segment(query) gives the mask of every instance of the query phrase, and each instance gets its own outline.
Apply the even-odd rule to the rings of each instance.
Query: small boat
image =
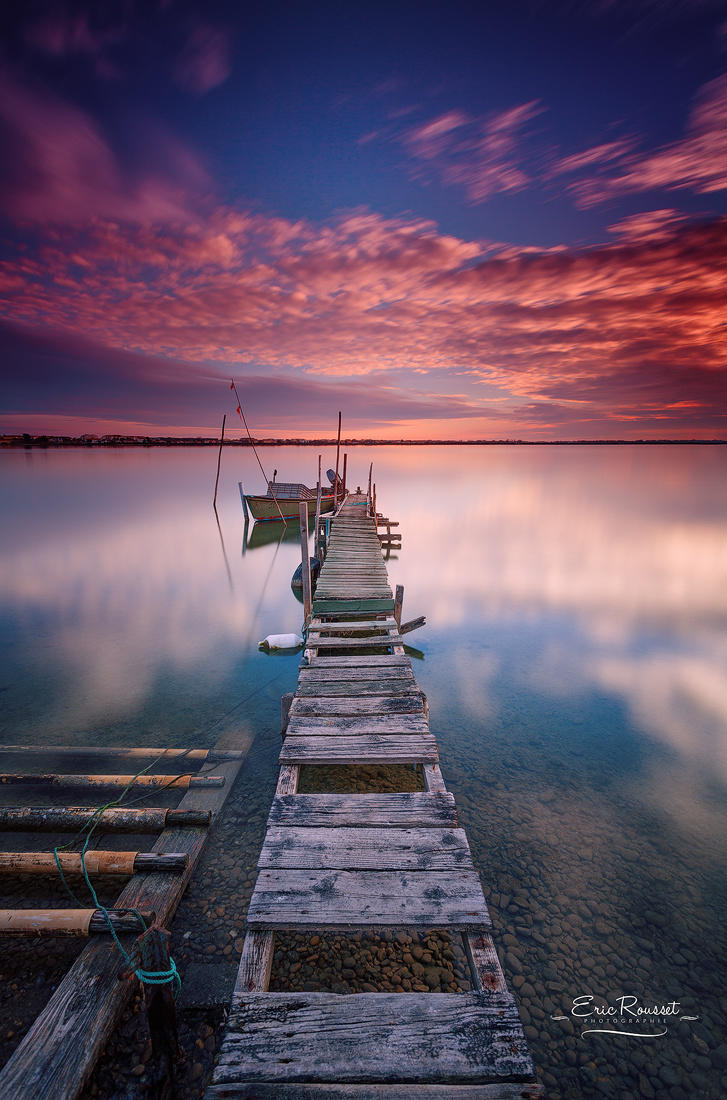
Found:
[[[286,483],[273,480],[268,483],[268,491],[266,495],[251,495],[245,494],[244,498],[251,515],[257,522],[280,521],[281,515],[286,520],[299,518],[299,504],[306,503],[309,517],[315,517],[317,498],[317,488],[309,488],[300,483]],[[334,501],[333,488],[326,487],[321,494],[321,515],[333,510]],[[333,471],[328,471],[329,478],[332,482],[336,479]],[[339,495],[342,481],[339,476]]]

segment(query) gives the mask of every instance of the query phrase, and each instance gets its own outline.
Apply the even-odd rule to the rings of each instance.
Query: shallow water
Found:
[[[426,613],[428,625],[409,639],[422,652],[413,669],[429,701],[446,783],[455,793],[489,903],[510,986],[516,993],[536,1063],[552,1096],[718,1097],[727,1094],[724,989],[727,807],[727,499],[727,449],[720,447],[513,447],[349,449],[349,485],[365,484],[372,458],[380,511],[399,521],[404,543],[388,565],[391,582],[405,584],[404,619]],[[210,506],[217,453],[210,449],[93,450],[6,452],[0,455],[3,516],[0,582],[2,741],[210,746],[225,733],[253,746],[242,777],[242,840],[234,859],[245,875],[228,938],[238,937],[274,780],[282,693],[295,689],[298,657],[261,654],[256,643],[267,634],[300,630],[301,609],[288,584],[301,554],[295,538],[278,543],[243,528],[237,480],[254,492],[262,480],[248,449],[225,450],[217,526]],[[609,1034],[585,1034],[594,1024],[572,1015],[573,1000],[588,994],[609,1005],[635,995],[642,1007],[676,1001],[692,1021],[608,1020]],[[318,454],[310,447],[261,450],[262,463],[282,479],[314,481]],[[203,910],[199,886],[190,893],[188,918]]]

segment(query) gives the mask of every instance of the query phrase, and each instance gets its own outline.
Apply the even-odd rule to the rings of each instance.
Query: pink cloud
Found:
[[[206,220],[175,226],[100,222],[88,228],[81,241],[73,231],[56,228],[42,246],[0,266],[4,316],[31,327],[83,332],[106,347],[171,358],[181,363],[214,365],[224,373],[243,364],[333,378],[379,375],[457,378],[468,393],[473,417],[488,417],[492,388],[532,423],[548,408],[549,422],[567,417],[553,408],[578,408],[578,415],[602,423],[632,419],[637,433],[645,415],[679,421],[686,433],[694,428],[696,412],[713,435],[715,422],[723,423],[727,332],[725,326],[727,219],[703,225],[671,225],[663,211],[659,235],[634,235],[600,248],[490,251],[478,243],[444,235],[432,223],[357,212],[323,226],[221,209]]]
[[[41,90],[23,85],[6,75],[0,75],[0,119],[7,134],[8,164],[0,195],[5,211],[19,221],[86,223],[95,217],[146,222],[160,220],[189,220],[191,207],[210,187],[204,168],[190,151],[166,132],[154,133],[153,154],[159,165],[157,171],[133,174],[124,170],[105,135],[93,119],[83,110]]]
[[[593,206],[617,195],[655,190],[687,190],[701,195],[727,188],[727,73],[703,86],[698,95],[683,138],[646,153],[637,153],[630,141],[609,143],[559,160],[550,173],[580,172],[583,168],[603,167],[603,171],[595,176],[586,176],[573,182],[570,189],[582,207]]]
[[[232,70],[230,56],[230,44],[228,36],[222,29],[200,23],[192,30],[175,67],[175,76],[178,83],[198,95],[203,95],[224,82],[229,76]]]
[[[530,184],[530,178],[522,166],[521,140],[527,123],[543,111],[536,100],[478,119],[471,118],[458,111],[450,111],[406,132],[401,139],[406,149],[421,164],[416,173],[422,175],[425,166],[447,185],[462,187],[469,202],[474,205],[484,202],[496,194],[522,190]]]
[[[673,209],[660,209],[645,212],[627,217],[608,227],[608,232],[630,241],[644,241],[668,235],[676,226],[686,221],[686,216]]]

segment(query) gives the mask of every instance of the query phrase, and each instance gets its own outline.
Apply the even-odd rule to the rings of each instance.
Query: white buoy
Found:
[[[303,644],[303,638],[294,633],[287,633],[283,634],[271,634],[258,643],[258,647],[265,650],[279,649],[284,650],[294,650],[300,648]]]

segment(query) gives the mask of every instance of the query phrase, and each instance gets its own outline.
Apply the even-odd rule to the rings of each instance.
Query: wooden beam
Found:
[[[84,862],[88,874],[115,875],[129,875],[151,871],[172,873],[184,871],[188,858],[186,853],[163,853],[128,851],[112,851],[92,849],[85,853]],[[0,851],[0,875],[58,875],[58,865],[53,852],[20,852]],[[64,874],[83,874],[80,853],[58,851],[58,861]]]
[[[99,1055],[106,1044],[136,986],[135,982],[118,981],[118,966],[105,938],[95,939],[87,945],[59,984],[42,1013],[38,1016],[0,1074],[0,1095],[5,1100],[26,1100],[41,1095],[44,1100],[76,1100]],[[169,828],[156,840],[155,852],[186,852],[189,858],[186,871],[174,876],[156,873],[136,875],[128,882],[117,900],[117,908],[151,908],[162,925],[168,924],[176,909],[207,838],[207,828]],[[185,794],[176,812],[190,810],[208,817],[220,811],[241,766],[241,760],[221,765],[220,770],[226,782],[224,788],[194,789]]]
[[[105,809],[99,820],[98,832],[104,832],[158,833],[167,828],[199,828],[208,826],[210,822],[210,811],[148,807],[144,809],[129,809],[113,807]],[[98,811],[85,807],[25,807],[21,808],[0,808],[0,829],[10,831],[77,832],[94,820]]]

